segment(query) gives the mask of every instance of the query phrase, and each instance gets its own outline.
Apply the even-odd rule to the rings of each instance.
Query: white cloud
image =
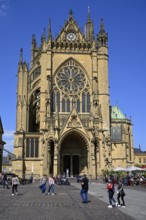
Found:
[[[6,16],[8,7],[8,0],[0,0],[0,16]]]
[[[7,138],[13,138],[14,136],[14,132],[16,131],[12,130],[5,130],[3,135],[3,139],[5,138],[9,139]]]
[[[3,137],[3,141],[7,142],[6,143],[4,146],[5,149],[13,153],[14,141],[14,130],[8,130],[4,131],[4,133],[2,139]]]

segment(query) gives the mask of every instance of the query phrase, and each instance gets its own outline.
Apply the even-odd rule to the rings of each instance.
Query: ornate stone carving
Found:
[[[71,116],[71,120],[68,124],[68,127],[81,127],[80,123],[77,118],[77,116],[78,115],[74,114]]]

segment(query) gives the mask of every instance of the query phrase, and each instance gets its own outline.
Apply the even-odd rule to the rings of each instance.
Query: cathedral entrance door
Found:
[[[78,155],[74,155],[73,158],[73,176],[78,176],[79,174],[79,156]]]
[[[70,156],[69,155],[65,155],[64,158],[64,170],[63,168],[65,175],[68,169],[69,173],[68,173],[70,176]]]
[[[65,136],[62,142],[61,141],[60,156],[60,166],[59,164],[60,170],[60,174],[66,173],[68,169],[69,175],[69,176],[73,176],[80,175],[83,173],[87,172],[88,167],[87,158],[88,157],[87,152],[87,148],[85,140],[78,132],[73,131],[73,132],[68,133],[66,137]]]

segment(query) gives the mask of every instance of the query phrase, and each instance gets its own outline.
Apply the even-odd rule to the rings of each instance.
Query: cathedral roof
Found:
[[[143,153],[143,151],[139,148],[134,148],[134,153]]]
[[[111,109],[111,118],[114,119],[126,119],[126,117],[118,107],[119,106],[112,106]]]

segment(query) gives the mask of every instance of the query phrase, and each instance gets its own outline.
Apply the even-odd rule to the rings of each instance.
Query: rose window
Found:
[[[63,66],[59,71],[56,76],[56,82],[59,88],[65,93],[67,93],[71,95],[77,93],[78,93],[85,87],[86,83],[86,79],[85,75],[81,69],[77,66],[75,64],[72,60],[72,63],[71,61],[66,64],[68,65]]]

